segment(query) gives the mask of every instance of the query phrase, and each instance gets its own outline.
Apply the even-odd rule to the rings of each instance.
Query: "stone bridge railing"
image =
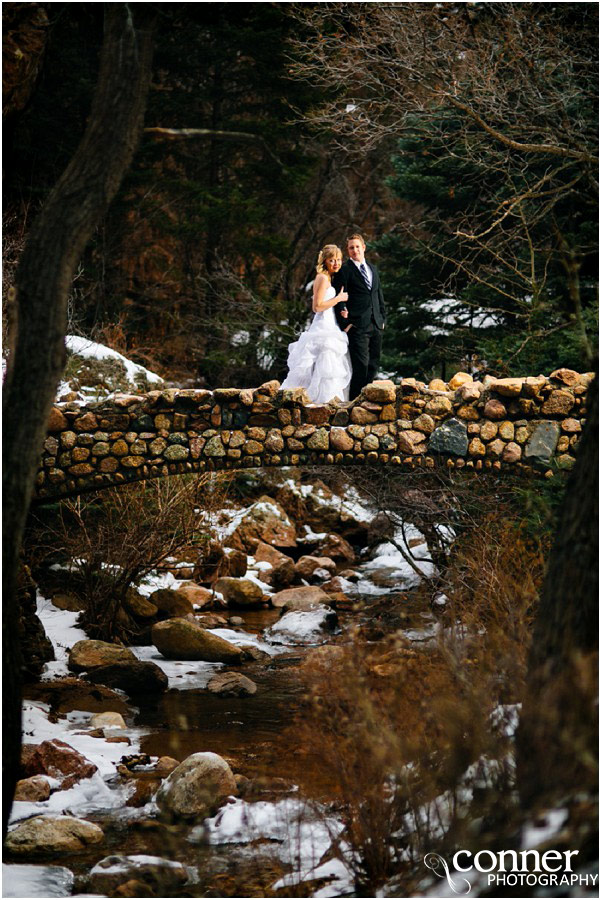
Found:
[[[545,472],[572,467],[586,412],[586,391],[593,376],[561,368],[549,376],[497,379],[487,376],[480,383],[460,372],[447,384],[435,380],[427,386],[409,377],[397,385],[385,380],[368,385],[353,403],[312,404],[302,389],[280,391],[278,382],[269,382],[256,389],[178,390],[153,391],[143,395],[117,395],[109,401],[82,406],[75,402],[57,404],[52,411],[36,486],[36,500],[46,500],[144,479],[201,471],[271,466],[380,464],[429,469],[440,463],[451,468]]]

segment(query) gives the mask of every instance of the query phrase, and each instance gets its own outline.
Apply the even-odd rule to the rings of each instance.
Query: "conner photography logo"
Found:
[[[598,874],[579,874],[573,871],[574,858],[579,854],[577,850],[569,851],[549,850],[542,852],[532,849],[520,851],[512,850],[493,851],[482,850],[475,853],[462,849],[453,854],[451,867],[445,858],[434,852],[424,855],[424,865],[440,878],[446,878],[448,885],[455,894],[467,896],[475,882],[485,880],[486,886],[518,886],[525,887],[554,886],[597,886]]]

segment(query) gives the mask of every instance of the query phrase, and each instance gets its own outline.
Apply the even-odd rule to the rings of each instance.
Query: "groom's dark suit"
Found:
[[[344,330],[351,325],[348,332],[351,361],[353,373],[350,388],[350,400],[354,399],[365,385],[371,382],[376,374],[379,366],[382,340],[382,332],[385,322],[385,307],[379,275],[376,268],[370,263],[367,264],[371,270],[372,282],[370,287],[355,264],[351,259],[347,259],[340,269],[332,278],[332,283],[337,293],[343,288],[349,295],[347,304],[339,303],[334,308],[339,327]],[[348,318],[342,317],[340,312],[348,308]]]

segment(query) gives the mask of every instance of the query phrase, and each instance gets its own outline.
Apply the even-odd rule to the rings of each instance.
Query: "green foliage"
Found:
[[[546,205],[534,189],[549,167],[549,161],[512,153],[501,164],[481,146],[476,154],[471,145],[483,140],[476,127],[443,109],[433,114],[428,125],[404,136],[392,161],[394,172],[387,185],[411,210],[411,219],[376,242],[390,314],[384,345],[384,365],[398,375],[447,376],[467,364],[501,374],[547,373],[562,364],[581,370],[590,368],[590,352],[597,321],[596,203],[588,196],[586,179],[568,189],[570,179],[577,181],[576,165],[559,167],[548,184],[556,202]],[[468,234],[482,234],[478,241]]]

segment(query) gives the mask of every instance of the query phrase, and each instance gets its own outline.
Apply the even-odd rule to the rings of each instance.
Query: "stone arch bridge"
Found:
[[[435,380],[427,386],[409,377],[397,384],[380,380],[367,386],[353,403],[312,404],[303,389],[280,390],[278,381],[269,382],[255,389],[179,390],[152,391],[142,395],[115,395],[111,400],[83,405],[77,402],[58,403],[52,410],[33,499],[41,502],[140,480],[194,472],[274,466],[335,465],[391,465],[412,470],[445,467],[478,471],[548,472],[571,468],[586,415],[586,392],[593,376],[559,368],[549,376],[475,380],[460,372],[448,384]]]

